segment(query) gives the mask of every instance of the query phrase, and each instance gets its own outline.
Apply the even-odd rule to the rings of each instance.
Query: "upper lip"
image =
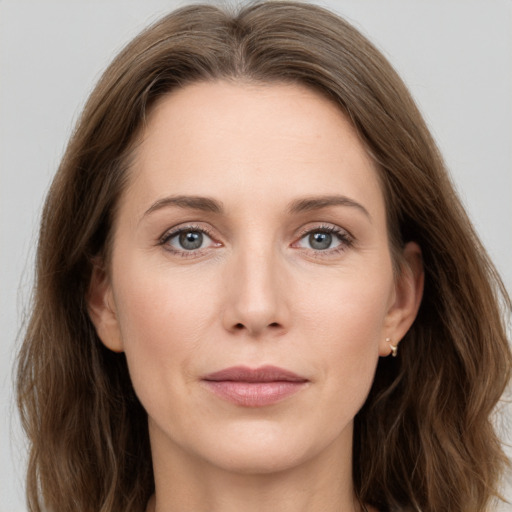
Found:
[[[300,376],[288,370],[274,366],[268,365],[252,369],[245,366],[237,366],[231,367],[206,375],[202,380],[213,381],[229,381],[252,382],[273,382],[277,381],[300,382],[305,382],[309,379]]]

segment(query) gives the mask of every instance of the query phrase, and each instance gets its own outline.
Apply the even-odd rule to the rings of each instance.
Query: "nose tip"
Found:
[[[274,303],[269,303],[263,308],[259,309],[244,307],[244,303],[238,302],[234,308],[230,308],[226,314],[225,321],[227,330],[233,333],[245,333],[253,337],[257,337],[266,332],[276,334],[285,330],[285,323],[284,318],[277,318],[280,316],[279,307]]]
[[[245,333],[253,337],[257,337],[265,333],[279,334],[287,329],[288,317],[283,276],[279,276],[278,268],[272,258],[258,258],[252,257],[244,260],[234,267],[226,288],[226,299],[224,315],[224,326],[230,333]]]

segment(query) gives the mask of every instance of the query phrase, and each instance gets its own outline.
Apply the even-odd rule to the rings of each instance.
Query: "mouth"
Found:
[[[279,402],[293,395],[305,387],[309,380],[286,369],[273,366],[265,366],[254,369],[243,366],[237,366],[224,369],[205,376],[202,380],[206,387],[220,398],[244,407],[262,407]]]

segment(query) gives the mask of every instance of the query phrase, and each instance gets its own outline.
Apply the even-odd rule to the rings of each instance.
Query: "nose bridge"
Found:
[[[282,271],[276,245],[267,238],[266,240],[253,240],[240,245],[233,253],[232,258],[231,273],[229,281],[226,309],[226,327],[231,330],[244,330],[253,335],[257,335],[266,329],[284,328],[286,323],[286,309],[282,284]]]

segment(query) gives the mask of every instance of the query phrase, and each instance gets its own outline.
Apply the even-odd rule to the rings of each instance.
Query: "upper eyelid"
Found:
[[[204,227],[194,223],[179,225],[166,229],[163,233],[159,238],[159,240],[167,240],[185,231],[199,231],[205,234],[211,238],[215,237],[212,232],[209,228]]]
[[[333,232],[342,234],[346,234],[348,238],[355,239],[351,232],[347,229],[343,228],[336,224],[328,222],[319,222],[314,226],[310,226],[310,223],[304,227],[300,228],[300,229],[296,236],[302,237],[312,232],[326,230]]]
[[[300,236],[315,231],[320,231],[323,229],[345,232],[349,235],[351,235],[348,230],[332,223],[324,222],[310,222],[307,226],[299,228],[295,236]],[[196,230],[211,235],[212,231],[210,228],[200,225],[199,226],[200,221],[196,223],[194,222],[181,224],[167,229],[163,232],[162,237],[182,232],[183,231],[192,231]],[[316,224],[313,226],[310,224]]]
[[[348,239],[352,242],[356,239],[353,236],[348,230],[333,223],[320,221],[318,222],[310,222],[296,231],[292,244],[294,244],[312,232],[326,230],[341,235],[345,234]],[[200,222],[195,222],[185,223],[168,229],[157,239],[161,243],[165,243],[170,239],[185,231],[199,231],[203,233],[214,241],[219,242],[218,237],[216,236],[211,228],[201,225]]]

